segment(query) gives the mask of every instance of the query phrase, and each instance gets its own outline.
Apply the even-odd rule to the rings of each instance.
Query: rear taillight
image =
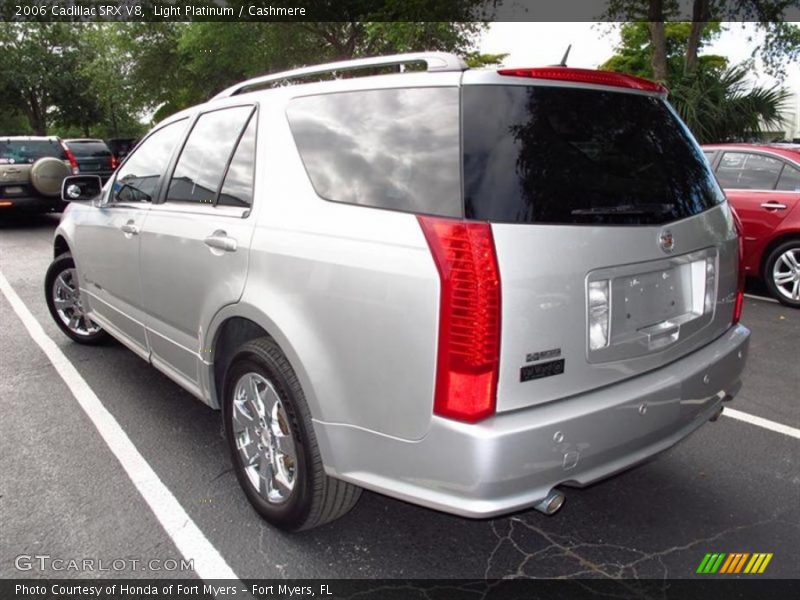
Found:
[[[492,232],[489,224],[423,216],[418,216],[419,221],[429,246],[441,280],[438,350],[434,413],[440,416],[474,423],[495,413],[499,362],[501,305],[500,300],[500,277]]]
[[[114,170],[118,167],[118,161],[115,155],[112,154],[111,157],[111,169]]]
[[[741,318],[743,308],[745,285],[744,245],[744,236],[742,224],[736,212],[731,207],[731,210],[738,239],[738,262],[737,287],[733,313],[732,324],[737,324]]]
[[[666,88],[655,82],[645,79],[620,73],[596,70],[562,67],[544,67],[540,68],[521,68],[499,69],[498,74],[506,76],[523,77],[540,79],[566,81],[626,88],[658,93],[664,95],[668,94]]]
[[[61,145],[64,151],[66,157],[70,164],[73,175],[79,175],[79,166],[75,156],[73,152],[62,142]]]

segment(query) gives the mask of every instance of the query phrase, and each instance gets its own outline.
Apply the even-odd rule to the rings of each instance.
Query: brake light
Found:
[[[72,171],[73,175],[79,175],[79,166],[75,156],[73,152],[61,141],[61,145],[63,149],[67,159],[69,161]]]
[[[666,96],[668,90],[658,83],[642,78],[625,74],[607,71],[562,67],[543,67],[539,68],[515,68],[498,70],[499,75],[576,82],[626,88],[658,93]]]
[[[441,284],[437,368],[434,407],[434,413],[440,416],[474,423],[495,413],[499,362],[501,305],[500,300],[500,278],[492,232],[489,224],[423,216],[418,219],[438,270]]]
[[[732,324],[736,324],[740,321],[743,309],[745,285],[744,247],[744,236],[742,223],[731,206],[731,210],[738,239],[738,264],[737,287],[732,322]]]
[[[112,154],[111,157],[111,169],[114,170],[118,167],[118,161],[116,156]]]

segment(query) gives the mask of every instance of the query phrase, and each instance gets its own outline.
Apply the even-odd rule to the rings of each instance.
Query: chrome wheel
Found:
[[[792,301],[800,301],[800,248],[790,248],[780,255],[774,264],[772,271],[772,276],[775,287],[779,294]]]
[[[258,373],[250,372],[239,378],[234,389],[232,407],[232,425],[235,444],[240,456],[243,469],[250,483],[260,496],[271,503],[281,503],[287,500],[294,489],[297,473],[296,449],[288,418],[279,396],[270,382]]]
[[[73,333],[80,336],[92,336],[102,329],[86,315],[80,296],[77,274],[75,268],[68,268],[59,273],[52,286],[52,298],[56,313],[65,326]]]

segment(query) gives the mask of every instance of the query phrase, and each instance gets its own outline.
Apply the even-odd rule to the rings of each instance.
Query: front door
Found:
[[[74,257],[79,270],[80,288],[86,295],[91,315],[102,326],[110,330],[140,354],[146,356],[148,351],[144,325],[142,293],[139,271],[140,234],[153,198],[157,195],[162,175],[186,124],[185,120],[167,125],[153,132],[122,165],[112,183],[104,192],[104,202],[89,211],[85,218],[76,224],[76,247],[80,253]]]

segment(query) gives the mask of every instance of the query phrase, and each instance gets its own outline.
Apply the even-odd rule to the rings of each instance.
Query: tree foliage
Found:
[[[714,40],[721,30],[720,23],[708,23],[695,43],[698,55],[694,69],[685,68],[695,29],[694,23],[664,22],[665,49],[664,76],[660,78],[670,89],[670,101],[701,143],[746,140],[763,130],[781,126],[781,109],[788,97],[788,92],[777,87],[752,86],[747,80],[753,68],[752,60],[740,65],[729,66],[726,58],[720,56],[700,54],[705,46]],[[654,43],[649,23],[629,22],[620,27],[620,43],[615,54],[601,68],[651,78],[655,76],[652,47]]]
[[[266,73],[312,64],[364,56],[426,50],[452,51],[467,56],[475,64],[493,64],[503,57],[480,55],[474,52],[478,37],[485,25],[479,22],[391,22],[377,21],[304,23],[288,22],[215,23],[209,22],[50,23],[0,23],[0,108],[3,114],[4,133],[47,132],[53,129],[78,135],[121,136],[138,134],[147,126],[139,121],[146,114],[156,120],[204,100],[238,81]],[[420,10],[424,3],[385,0],[379,15],[396,18],[395,12]],[[465,1],[466,8],[479,3]]]

